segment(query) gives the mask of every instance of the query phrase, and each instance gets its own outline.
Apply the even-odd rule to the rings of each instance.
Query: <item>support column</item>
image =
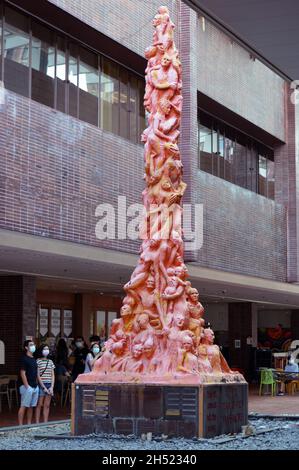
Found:
[[[35,339],[36,331],[36,278],[27,276],[1,276],[0,281],[0,340],[4,342],[5,352],[5,364],[0,364],[0,374],[17,374],[19,370],[19,364],[23,341],[29,336]]]
[[[89,294],[76,294],[75,303],[75,313],[73,321],[74,331],[74,337],[79,336],[83,336],[87,343],[90,335],[90,318],[92,311],[92,296]]]
[[[247,337],[252,336],[252,303],[229,303],[228,311],[229,313],[229,347],[230,367],[235,368],[239,368],[243,370],[247,381],[250,377],[252,346],[247,344]]]
[[[291,326],[292,338],[295,340],[299,340],[299,310],[292,310],[291,313]]]

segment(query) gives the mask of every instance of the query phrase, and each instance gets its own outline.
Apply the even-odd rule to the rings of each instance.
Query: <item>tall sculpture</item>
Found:
[[[181,203],[186,187],[183,178],[183,166],[178,145],[182,108],[182,71],[178,53],[174,41],[174,24],[170,18],[168,8],[161,5],[153,21],[154,30],[152,45],[145,50],[147,61],[144,105],[148,115],[148,126],[142,134],[144,144],[144,177],[146,186],[143,192],[144,216],[140,229],[141,244],[139,261],[128,283],[124,286],[125,294],[119,319],[114,320],[102,355],[96,362],[92,372],[78,376],[77,383],[139,382],[148,383],[195,383],[233,381],[244,381],[243,376],[231,372],[217,345],[213,345],[214,335],[210,328],[205,328],[204,310],[199,300],[198,292],[188,280],[188,272],[183,258],[182,209]]]

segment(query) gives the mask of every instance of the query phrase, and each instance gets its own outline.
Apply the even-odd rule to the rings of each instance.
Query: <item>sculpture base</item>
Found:
[[[241,383],[220,383],[189,385],[119,384],[115,383],[95,384],[73,384],[72,419],[72,434],[77,435],[84,435],[94,433],[103,433],[141,436],[141,434],[150,432],[155,436],[183,437],[187,438],[200,437],[208,438],[223,434],[241,432],[241,425],[246,425],[248,420],[248,387],[247,382]]]

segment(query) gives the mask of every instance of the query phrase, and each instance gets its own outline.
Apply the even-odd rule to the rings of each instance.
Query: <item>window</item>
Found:
[[[7,89],[18,93],[24,96],[29,96],[29,62],[30,58],[29,51],[30,42],[29,27],[29,22],[28,18],[20,14],[9,8],[6,8],[5,11],[3,47],[4,57],[4,84]]]
[[[199,168],[204,171],[247,189],[269,198],[274,198],[274,187],[275,183],[273,153],[273,149],[269,148],[254,140],[248,136],[207,114],[200,110],[199,113],[199,130],[198,134],[199,138],[198,148],[199,158]]]
[[[56,83],[56,107],[59,111],[66,112],[66,96],[67,70],[66,47],[66,41],[63,37],[57,36],[56,57],[56,67],[55,71]]]
[[[37,101],[48,106],[54,107],[55,75],[55,40],[54,33],[45,28],[38,23],[32,22],[32,81],[31,98]]]
[[[105,130],[112,132],[119,135],[119,66],[113,62],[103,57],[101,80],[101,127]]]
[[[75,44],[71,43],[69,49],[68,77],[68,87],[69,109],[69,114],[75,117],[78,117],[78,76],[79,54],[79,47]]]
[[[0,0],[0,52],[3,56],[0,62],[0,76],[4,81],[5,87],[10,90],[96,126],[130,140],[135,143],[140,142],[140,137],[145,127],[145,114],[143,105],[144,85],[144,80],[124,67],[98,53],[92,51],[73,40],[36,20],[14,9],[5,6],[3,18],[1,9],[3,5]],[[3,59],[4,67],[2,71]]]
[[[79,118],[94,125],[98,126],[99,90],[99,79],[98,56],[95,54],[81,47],[80,50],[79,77]]]

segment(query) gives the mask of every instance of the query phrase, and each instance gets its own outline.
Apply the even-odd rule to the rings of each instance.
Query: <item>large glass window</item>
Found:
[[[200,162],[200,167],[202,170],[212,174],[213,173],[212,156],[212,129],[202,125],[200,125],[199,130],[199,140]]]
[[[32,82],[31,95],[32,99],[49,106],[54,107],[55,75],[55,36],[53,32],[38,23],[32,22]]]
[[[273,154],[273,149],[268,148],[260,143],[255,141],[250,137],[207,114],[200,110],[199,115],[199,143],[198,147],[199,157],[199,168],[204,171],[231,182],[242,187],[270,198],[274,198],[274,188],[275,182]]]
[[[113,62],[103,57],[101,79],[101,127],[106,130],[114,133],[119,135],[119,66]]]
[[[81,47],[80,52],[79,79],[79,118],[94,125],[98,126],[99,92],[99,79],[98,56],[95,54]]]
[[[14,10],[7,7],[5,10],[5,15],[4,36],[3,40],[4,44],[4,84],[6,88],[25,96],[29,96],[29,65],[30,57],[29,52],[30,48],[29,19],[25,16],[20,14]]]
[[[66,112],[66,93],[67,67],[66,46],[66,42],[65,38],[59,36],[57,37],[56,56],[56,69],[55,73],[56,77],[56,107],[59,111]]]
[[[135,74],[119,64],[90,50],[77,42],[25,14],[6,6],[0,1],[0,78],[4,79],[5,88],[31,98],[43,104],[68,114],[130,140],[135,143],[140,142],[140,137],[145,127],[145,114],[143,105],[144,81]],[[5,65],[2,71],[3,60]]]

